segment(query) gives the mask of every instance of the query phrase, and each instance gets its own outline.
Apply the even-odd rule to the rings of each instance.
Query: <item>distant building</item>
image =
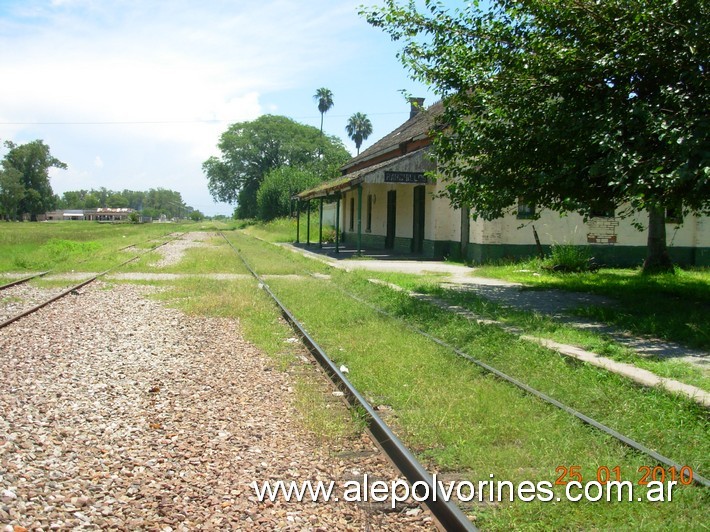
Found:
[[[95,209],[84,210],[84,219],[90,221],[127,221],[131,213],[135,212],[135,210],[131,208],[99,208]]]
[[[49,212],[43,215],[38,216],[38,221],[57,221],[78,220],[108,222],[121,221],[127,221],[129,217],[135,210],[131,208],[95,208],[97,209],[73,210],[57,210]]]
[[[38,216],[39,220],[55,221],[78,220],[84,220],[84,210],[58,210],[46,213],[43,217]]]

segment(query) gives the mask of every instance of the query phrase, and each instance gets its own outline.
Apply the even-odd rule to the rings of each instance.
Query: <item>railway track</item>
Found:
[[[476,530],[476,528],[453,502],[447,502],[433,478],[383,421],[369,403],[358,391],[286,306],[279,299],[260,275],[254,270],[241,253],[224,234],[220,233],[259,284],[280,309],[284,317],[296,331],[310,352],[335,384],[344,394],[349,403],[365,413],[368,429],[384,452],[415,489],[428,485],[427,493],[437,493],[424,501],[442,527],[448,530]],[[442,346],[510,383],[562,410],[595,428],[612,436],[625,444],[663,464],[680,468],[680,464],[648,448],[612,429],[507,375],[493,367],[475,359],[446,342],[412,326],[399,318],[391,315],[334,284],[344,295],[365,304],[381,314],[398,321],[405,327]],[[1,323],[0,329],[83,287],[101,277],[140,257],[143,252],[67,289],[47,301]],[[693,483],[710,488],[709,480],[694,472]],[[178,236],[150,249],[146,253],[175,240]],[[0,290],[19,283],[14,282],[1,287]],[[17,281],[25,282],[41,274]]]
[[[76,284],[71,286],[57,294],[0,322],[0,329],[4,328],[21,319],[72,293],[76,293],[76,291],[115,270],[125,265],[138,259],[146,253],[151,252],[181,237],[177,234],[175,237],[165,241],[114,266],[104,271],[94,275]],[[6,289],[18,286],[31,280],[45,275],[51,272],[43,272],[0,286],[0,291]],[[125,249],[133,246],[130,245],[120,249]]]
[[[0,327],[5,327],[18,320],[40,309],[54,301],[56,301],[61,298],[65,296],[82,287],[87,285],[103,275],[107,274],[108,272],[113,271],[130,262],[137,259],[141,255],[137,255],[139,256],[132,257],[118,264],[112,268],[92,277],[81,282],[67,289],[62,291],[62,293],[44,302],[40,305],[38,305],[19,315],[14,317],[10,320],[8,320],[0,325]],[[458,524],[454,521],[448,520],[444,517],[438,519],[442,527],[448,530],[476,530],[470,522],[461,512],[458,508],[453,507],[453,512],[455,516],[457,513],[460,519],[460,523]],[[393,442],[396,442],[396,436],[393,434],[387,432],[389,429],[383,424],[380,430],[380,434],[385,436],[378,439],[385,448],[392,449]],[[153,398],[158,396],[158,394],[169,394],[169,387],[166,382],[164,391],[162,386],[154,386],[149,389],[148,393],[151,394],[151,400],[155,400]],[[163,430],[163,427],[158,427],[159,423],[151,423],[150,428],[152,432],[157,433]],[[424,475],[427,473],[419,465],[419,473]],[[82,515],[89,517],[88,516],[88,511],[85,509],[89,506],[85,506]],[[414,460],[414,467],[416,468],[418,464],[414,458],[409,457]],[[431,525],[431,518],[427,517],[429,525]],[[222,423],[218,419],[214,424]],[[402,445],[403,452],[409,452],[403,447]],[[387,454],[392,457],[391,450]],[[169,241],[164,243],[160,245],[163,245],[169,243]],[[106,447],[102,444],[102,450]],[[267,458],[260,458],[260,460],[264,460]],[[332,368],[336,371],[338,371],[337,368]],[[123,369],[120,371],[127,371],[122,367]],[[64,393],[60,395],[64,398]],[[357,394],[357,392],[353,389],[354,393]],[[165,425],[169,424],[166,420]],[[442,496],[441,491],[438,495]],[[92,294],[89,290],[88,294]],[[226,342],[222,342],[222,344],[226,344]],[[136,388],[136,386],[132,386],[132,388]],[[174,422],[172,419],[170,423]],[[183,328],[177,328],[180,330]],[[212,373],[216,375],[216,372]],[[0,445],[2,442],[0,439]],[[173,357],[172,353],[170,356]],[[391,441],[386,441],[389,439]],[[313,345],[315,346],[315,342]],[[78,388],[79,390],[82,388]],[[207,510],[209,511],[209,507]]]
[[[0,291],[29,282],[30,280],[41,277],[50,273],[49,269],[48,271],[41,272],[12,281],[2,285],[0,285]]]
[[[404,327],[429,340],[449,350],[458,356],[472,363],[498,378],[563,411],[584,423],[608,435],[636,451],[649,457],[659,464],[674,468],[678,471],[683,470],[683,465],[585,414],[559,401],[547,394],[530,386],[490,365],[465,353],[460,349],[441,339],[432,335],[377,307],[357,296],[345,290],[333,283],[333,286],[346,296],[367,306],[376,312],[398,322]],[[290,312],[278,299],[268,286],[249,265],[242,255],[230,242],[232,247],[249,270],[259,281],[267,292],[277,304],[286,318],[302,337],[306,345],[337,385],[345,378]],[[685,480],[706,488],[710,488],[710,480],[694,471],[691,478]],[[348,381],[347,386],[352,386]]]
[[[327,354],[308,333],[296,318],[278,298],[264,281],[250,265],[241,253],[224,235],[220,233],[259,284],[279,307],[284,317],[300,337],[306,347],[352,407],[360,408],[365,415],[367,427],[374,439],[399,471],[404,475],[443,528],[452,531],[472,531],[478,530],[456,505],[445,497],[432,477],[404,444],[387,425],[368,402],[357,390]],[[424,498],[424,492],[430,496]]]
[[[7,283],[0,286],[0,291],[24,284],[30,281],[47,275],[53,272],[53,270],[46,270],[46,271],[35,273]],[[122,247],[117,249],[116,252],[120,252],[137,245],[138,244],[134,243]],[[87,258],[76,263],[80,264],[86,262]],[[141,242],[149,241],[150,240],[145,240]]]

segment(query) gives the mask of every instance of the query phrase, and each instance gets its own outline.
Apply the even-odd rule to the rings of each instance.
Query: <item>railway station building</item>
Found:
[[[127,221],[132,212],[136,212],[131,208],[94,208],[96,209],[73,210],[60,210],[48,212],[42,216],[38,216],[38,220],[43,221],[59,221],[74,220],[93,221],[110,222]]]
[[[130,214],[134,212],[134,209],[130,208],[95,208],[97,209],[85,210],[85,219],[91,221],[125,221],[129,219]]]
[[[535,206],[518,203],[504,216],[493,221],[473,220],[468,210],[454,208],[446,197],[439,194],[444,190],[445,180],[431,180],[426,173],[437,169],[431,154],[431,131],[444,108],[440,101],[425,110],[422,99],[412,99],[409,119],[344,165],[339,177],[296,195],[299,213],[309,211],[315,199],[322,226],[325,212],[331,211],[330,221],[336,228],[336,254],[343,244],[349,248],[385,251],[433,259],[462,259],[476,263],[533,256],[555,244],[589,246],[598,263],[620,266],[639,266],[646,257],[647,232],[636,229],[636,225],[648,226],[645,212],[628,218],[616,217],[614,211],[600,212],[586,220],[577,213],[561,214],[544,209],[534,221]],[[667,212],[666,225],[668,248],[673,261],[682,265],[710,266],[710,218],[706,216],[690,216],[680,219],[672,212]]]
[[[84,210],[60,210],[58,211],[54,211],[48,212],[42,217],[38,217],[39,220],[56,221],[79,220],[84,220]]]

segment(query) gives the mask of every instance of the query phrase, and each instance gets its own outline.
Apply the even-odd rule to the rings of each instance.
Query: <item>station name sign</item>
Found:
[[[427,180],[423,172],[408,172],[388,171],[384,171],[384,182],[389,183],[401,183],[422,184],[426,184]]]

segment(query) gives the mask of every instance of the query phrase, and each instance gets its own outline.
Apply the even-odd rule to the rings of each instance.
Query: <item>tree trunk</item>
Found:
[[[663,207],[648,207],[649,221],[647,247],[647,257],[643,266],[643,274],[669,273],[674,271],[672,262],[668,253],[666,242],[665,217],[665,212]]]

